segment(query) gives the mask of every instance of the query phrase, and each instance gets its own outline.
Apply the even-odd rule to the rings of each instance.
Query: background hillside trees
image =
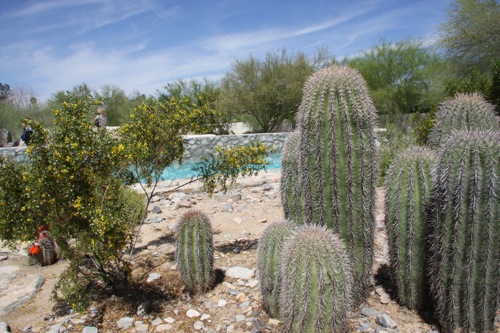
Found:
[[[447,57],[450,61],[455,73],[459,76],[470,76],[476,69],[480,74],[491,73],[492,60],[500,58],[500,3],[496,0],[457,0],[452,3],[448,12],[448,20],[440,26],[441,37],[439,42],[443,47]]]
[[[221,97],[217,106],[223,111],[234,114],[243,121],[249,122],[256,132],[274,132],[285,119],[294,122],[296,112],[302,97],[302,89],[306,80],[314,70],[312,63],[304,53],[290,54],[283,50],[281,52],[267,53],[264,60],[260,60],[252,56],[244,60],[237,60],[233,63],[230,71],[223,77],[221,87]]]
[[[406,40],[398,43],[382,42],[371,49],[354,58],[345,58],[343,63],[357,69],[366,80],[376,107],[380,114],[393,114],[427,112],[444,97],[444,87],[441,82],[444,75],[444,64],[440,57],[430,49],[423,46],[421,41]]]

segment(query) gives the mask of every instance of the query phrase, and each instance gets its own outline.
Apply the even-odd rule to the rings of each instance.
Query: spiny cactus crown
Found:
[[[486,101],[480,94],[473,93],[471,94],[459,94],[452,98],[446,100],[440,104],[436,117],[435,125],[429,137],[429,143],[431,147],[436,149],[445,142],[446,138],[454,131],[459,130],[500,130],[498,120],[495,115],[494,106]]]

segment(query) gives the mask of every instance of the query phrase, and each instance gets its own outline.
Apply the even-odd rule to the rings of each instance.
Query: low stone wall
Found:
[[[184,160],[195,160],[208,153],[214,153],[216,146],[227,148],[234,146],[240,146],[249,144],[252,141],[259,141],[268,146],[272,146],[274,151],[281,151],[285,140],[289,133],[285,132],[286,133],[272,133],[254,134],[232,135],[214,136],[216,135],[200,135],[186,136],[183,140],[185,144],[185,149]],[[25,162],[28,158],[25,151],[26,149],[25,145],[20,147],[0,148],[0,155],[10,157],[20,162]]]

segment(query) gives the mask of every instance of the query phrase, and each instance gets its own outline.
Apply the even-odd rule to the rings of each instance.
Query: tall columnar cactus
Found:
[[[354,267],[354,279],[353,292],[356,306],[364,301],[369,293],[372,282],[372,268],[374,244],[375,218],[375,183],[377,178],[374,125],[377,115],[364,80],[356,70],[343,66],[335,65],[316,72],[307,82],[304,88],[304,95],[298,113],[297,127],[301,134],[299,149],[299,173],[301,177],[300,185],[304,192],[304,210],[305,220],[318,225],[324,225],[339,234],[345,245]]]
[[[286,332],[314,333],[327,332],[345,332],[348,313],[351,309],[352,293],[352,278],[351,263],[345,250],[343,243],[336,234],[322,226],[310,225],[305,225],[297,228],[285,242],[283,252],[283,257],[280,263],[281,285],[280,303],[281,313],[285,323]]]
[[[207,216],[201,212],[196,210],[191,210],[184,214],[179,221],[176,232],[176,257],[177,265],[183,281],[191,292],[195,293],[204,292],[212,287],[214,276],[213,270],[214,254],[214,250],[212,230],[211,224]]]
[[[277,222],[270,225],[266,228],[259,239],[257,264],[264,310],[272,317],[277,318],[279,315],[279,295],[280,291],[279,286],[281,283],[281,278],[279,274],[279,262],[282,257],[282,252],[284,241],[292,233],[293,225],[288,221]]]
[[[429,143],[432,148],[436,149],[445,142],[446,138],[454,131],[459,130],[499,130],[499,125],[495,115],[494,106],[486,101],[476,92],[471,94],[458,94],[456,97],[448,99],[441,103],[436,116],[435,125],[429,136]]]
[[[385,184],[385,222],[388,234],[391,274],[397,288],[397,293],[400,303],[411,309],[418,309],[422,307],[428,293],[426,282],[426,269],[428,252],[426,244],[427,238],[427,227],[432,185],[432,169],[436,159],[433,151],[427,148],[417,147],[410,147],[397,156],[389,168]]]
[[[281,181],[280,185],[281,201],[283,206],[285,218],[290,220],[295,223],[304,224],[302,190],[300,186],[299,171],[299,154],[300,134],[297,130],[290,133],[285,142],[282,153]]]
[[[436,167],[435,183],[433,187],[433,224],[431,274],[430,272],[431,289],[436,305],[438,318],[445,332],[493,332],[495,315],[500,301],[500,131],[459,131],[449,137],[445,144],[440,148]]]

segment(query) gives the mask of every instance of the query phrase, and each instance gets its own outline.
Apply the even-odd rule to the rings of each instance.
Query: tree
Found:
[[[232,113],[249,122],[257,132],[272,132],[277,130],[279,126],[285,119],[294,123],[296,111],[301,101],[303,84],[314,70],[313,66],[304,54],[300,52],[294,55],[289,55],[284,49],[280,52],[267,53],[265,59],[261,61],[252,56],[244,60],[236,60],[232,65],[232,69],[224,77],[222,81],[221,96],[218,106],[224,111]]]
[[[490,72],[491,61],[500,57],[500,3],[496,0],[456,0],[451,4],[448,14],[448,21],[440,26],[441,36],[439,43],[443,46],[447,56],[451,61],[453,65],[455,73],[460,76],[469,75],[475,68],[482,74]]]
[[[8,98],[10,94],[10,87],[8,84],[4,84],[0,83],[0,101],[3,101],[1,102],[8,100]]]
[[[178,100],[187,99],[191,104],[191,108],[200,110],[198,119],[196,119],[197,123],[204,123],[205,134],[227,134],[231,116],[229,112],[226,112],[217,107],[217,103],[220,97],[220,89],[218,84],[205,78],[202,82],[194,79],[188,82],[184,80],[178,80],[172,83],[168,83],[164,88],[166,92],[158,91],[158,99],[161,101],[168,101],[172,99]]]
[[[424,47],[420,41],[405,40],[397,43],[389,43],[383,40],[380,45],[376,45],[370,50],[357,57],[344,59],[343,63],[359,70],[367,82],[369,88],[378,111],[382,114],[425,112],[429,111],[431,107],[441,100],[444,89],[441,85],[442,75],[444,66],[440,57],[429,49]]]

